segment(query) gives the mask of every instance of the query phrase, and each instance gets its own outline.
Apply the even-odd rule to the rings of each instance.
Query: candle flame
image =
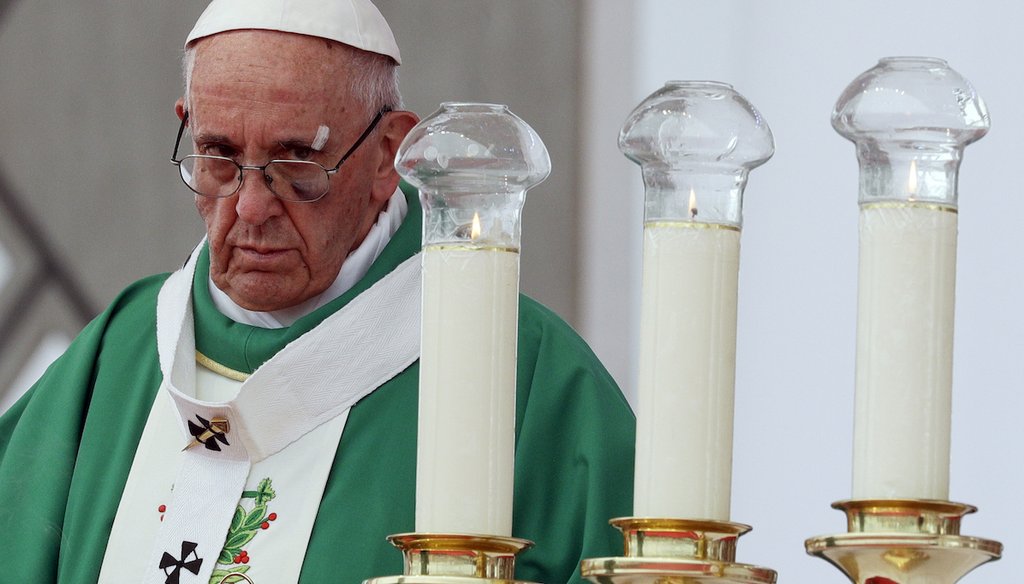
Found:
[[[916,160],[912,160],[911,162],[908,181],[908,193],[910,199],[914,199],[917,194],[918,188],[917,167]]]
[[[697,216],[698,212],[696,201],[696,197],[694,189],[691,187],[689,198],[689,216],[691,220]]]
[[[472,240],[477,240],[480,236],[482,231],[481,226],[479,215],[478,213],[474,213],[474,216],[472,222],[470,236]]]

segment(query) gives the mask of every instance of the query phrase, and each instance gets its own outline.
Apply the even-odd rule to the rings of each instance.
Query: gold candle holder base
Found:
[[[532,584],[514,580],[515,558],[517,554],[533,545],[530,541],[518,538],[482,535],[460,534],[410,533],[389,536],[388,540],[404,554],[404,575],[366,579],[365,584]]]
[[[831,506],[847,514],[848,533],[810,538],[804,543],[807,553],[823,558],[837,567],[857,584],[921,584],[954,583],[979,565],[1001,558],[1002,544],[995,541],[959,535],[962,516],[977,511],[973,506],[945,501],[907,499],[903,500],[865,499],[840,501]]]
[[[772,570],[755,566],[735,563],[736,542],[740,536],[750,530],[749,526],[732,522],[665,518],[621,518],[611,520],[611,524],[623,533],[625,544],[625,557],[585,559],[580,566],[583,577],[597,584],[685,584],[713,580],[717,583],[772,584],[776,581],[776,573]]]

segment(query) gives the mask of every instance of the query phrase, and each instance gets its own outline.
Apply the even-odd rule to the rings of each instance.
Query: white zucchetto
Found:
[[[377,8],[368,0],[213,0],[200,17],[186,40],[185,46],[198,39],[225,31],[245,29],[258,29],[282,31],[329,39],[367,51],[392,57],[397,64],[401,64],[400,52],[391,29]]]

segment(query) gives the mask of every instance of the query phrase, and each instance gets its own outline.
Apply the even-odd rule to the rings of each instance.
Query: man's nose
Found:
[[[266,176],[262,169],[256,168],[244,168],[242,172],[242,184],[237,193],[236,210],[238,217],[247,223],[254,225],[261,225],[272,217],[279,215],[283,212],[283,204],[270,189]]]

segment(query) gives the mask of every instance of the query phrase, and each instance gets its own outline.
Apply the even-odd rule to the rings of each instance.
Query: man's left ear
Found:
[[[379,164],[376,170],[373,193],[374,198],[382,202],[390,198],[397,187],[400,177],[394,169],[394,163],[398,148],[405,137],[419,121],[419,117],[415,113],[408,111],[400,110],[387,113],[381,121],[378,130],[380,136],[379,147],[381,155]]]

